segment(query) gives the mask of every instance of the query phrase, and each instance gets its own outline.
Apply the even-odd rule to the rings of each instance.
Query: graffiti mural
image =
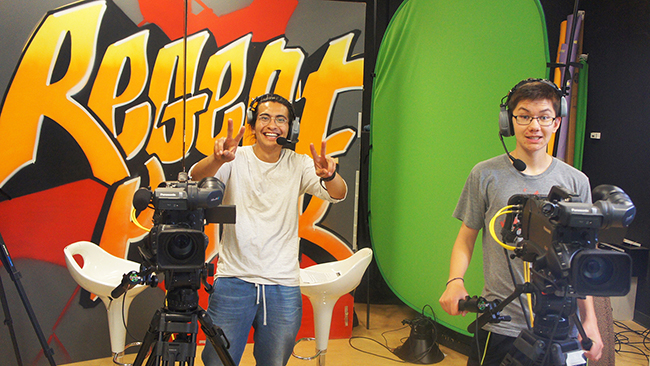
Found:
[[[14,259],[26,259],[64,267],[63,248],[72,242],[90,240],[117,257],[139,260],[135,243],[147,233],[131,221],[132,196],[139,187],[155,187],[163,181],[177,180],[178,173],[212,152],[214,141],[226,133],[228,118],[243,126],[248,102],[255,96],[272,91],[294,102],[301,120],[301,135],[295,151],[309,154],[309,144],[327,140],[328,152],[340,161],[341,171],[353,193],[358,162],[357,134],[363,84],[363,4],[320,1],[300,3],[296,0],[243,1],[240,8],[218,16],[207,1],[190,1],[185,24],[183,0],[141,0],[129,3],[105,0],[74,2],[48,11],[36,25],[10,72],[0,106],[0,230]],[[304,197],[300,226],[305,264],[349,257],[353,244],[353,201],[336,208],[315,197]],[[352,21],[357,27],[343,26],[324,35],[309,22],[330,12],[362,15]],[[212,260],[216,255],[219,225],[205,227],[210,240],[206,255]],[[151,227],[152,210],[144,210],[135,217],[144,227]],[[47,320],[49,340],[56,338],[56,322]],[[63,307],[49,310],[54,318],[62,319]],[[87,357],[68,353],[70,361]],[[66,302],[71,294],[56,294]],[[66,349],[67,343],[59,339],[59,348]],[[7,345],[2,347],[3,353],[11,353]],[[292,34],[308,38],[296,40]],[[243,144],[253,143],[245,136]]]

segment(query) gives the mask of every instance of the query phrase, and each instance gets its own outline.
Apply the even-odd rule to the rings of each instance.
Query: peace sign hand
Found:
[[[242,139],[245,131],[245,127],[243,125],[240,129],[237,135],[233,137],[234,128],[232,119],[228,119],[227,137],[220,138],[215,141],[214,150],[214,156],[216,160],[222,163],[228,162],[234,160],[237,147]]]
[[[329,177],[333,175],[336,169],[336,163],[333,158],[326,156],[326,141],[323,141],[321,145],[321,151],[320,156],[317,152],[315,148],[313,142],[310,146],[312,157],[313,157],[316,175],[324,179]]]

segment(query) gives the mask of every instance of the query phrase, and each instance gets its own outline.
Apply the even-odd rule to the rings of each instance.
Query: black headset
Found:
[[[279,103],[287,107],[289,114],[290,125],[287,139],[289,143],[297,143],[300,130],[300,118],[297,117],[293,105],[285,98],[279,95],[271,93],[267,93],[254,98],[251,102],[247,111],[247,123],[253,127],[257,118],[257,109],[259,104],[271,101]]]
[[[500,106],[499,122],[500,134],[504,137],[514,136],[514,129],[512,121],[512,111],[508,110],[508,105],[510,98],[517,89],[522,86],[534,82],[540,82],[552,86],[555,91],[557,92],[560,99],[561,106],[560,111],[560,117],[566,117],[568,114],[568,107],[566,99],[560,89],[552,82],[546,79],[530,78],[521,81],[512,88],[506,96],[502,98]]]

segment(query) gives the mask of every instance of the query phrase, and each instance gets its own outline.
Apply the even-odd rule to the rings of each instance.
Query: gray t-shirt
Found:
[[[515,169],[506,154],[478,163],[472,170],[466,182],[453,215],[471,229],[482,230],[484,287],[481,295],[488,300],[498,299],[503,300],[514,292],[515,288],[508,268],[508,261],[510,261],[518,285],[524,283],[523,262],[520,258],[509,259],[500,245],[492,237],[488,229],[490,221],[497,212],[506,205],[511,196],[517,194],[538,194],[546,197],[553,186],[558,185],[578,194],[582,202],[591,203],[590,183],[586,175],[565,163],[554,158],[548,169],[541,174],[533,176],[523,174]],[[511,322],[489,323],[483,329],[507,336],[516,337],[527,325],[520,302],[515,299],[500,314],[512,316]],[[501,216],[495,222],[495,231],[500,240],[500,232],[505,216]],[[525,295],[521,295],[525,304]]]

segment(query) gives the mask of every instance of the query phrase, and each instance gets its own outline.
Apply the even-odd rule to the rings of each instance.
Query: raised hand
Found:
[[[310,146],[312,157],[313,157],[316,175],[322,178],[327,178],[331,176],[335,172],[336,168],[336,163],[333,158],[326,156],[326,141],[323,141],[321,145],[321,151],[319,156],[316,150],[313,143]]]
[[[228,119],[228,123],[227,136],[220,138],[215,141],[214,150],[214,156],[216,160],[222,163],[234,160],[237,147],[242,139],[245,131],[245,127],[243,125],[240,129],[237,135],[233,137],[234,128],[232,119]]]

